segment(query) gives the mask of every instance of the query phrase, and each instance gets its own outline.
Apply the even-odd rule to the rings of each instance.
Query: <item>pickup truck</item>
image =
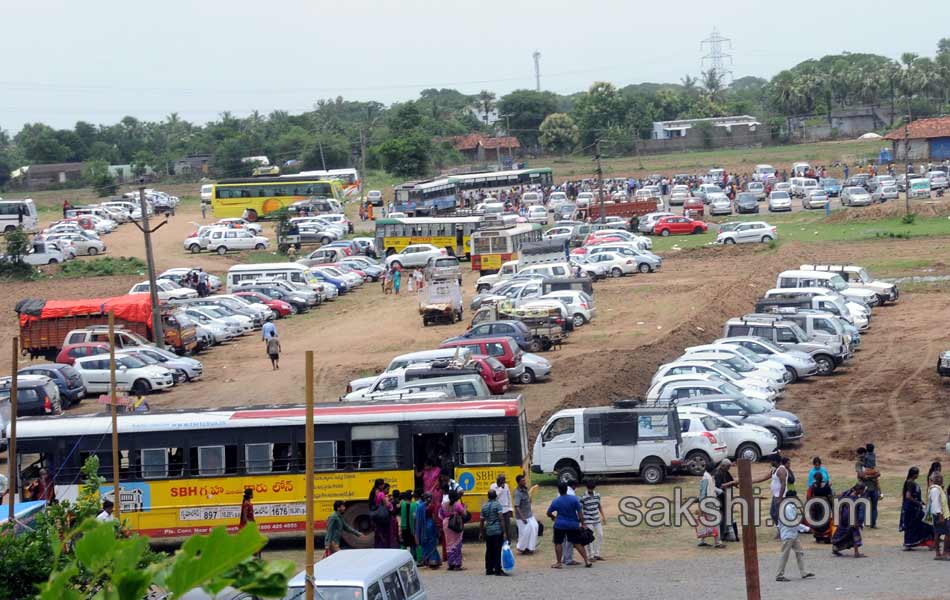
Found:
[[[21,353],[33,357],[43,357],[53,361],[69,335],[79,331],[89,332],[88,339],[77,339],[76,342],[107,340],[108,313],[114,312],[117,329],[134,334],[155,344],[151,320],[151,304],[149,295],[140,295],[68,301],[49,301],[30,299],[18,301],[15,309],[19,315],[20,327]],[[164,345],[173,348],[175,352],[181,355],[192,352],[197,344],[196,328],[192,322],[181,318],[163,308]]]
[[[431,280],[419,292],[420,299],[419,310],[424,326],[437,322],[453,323],[462,320],[463,314],[462,298],[459,281],[453,277],[446,279],[437,279]]]
[[[514,308],[510,304],[502,302],[480,308],[473,316],[470,327],[474,330],[479,324],[501,320],[521,321],[527,329],[529,333],[525,350],[532,352],[546,351],[565,340],[573,328],[572,320],[564,318],[560,310],[556,308],[528,308],[524,309]]]

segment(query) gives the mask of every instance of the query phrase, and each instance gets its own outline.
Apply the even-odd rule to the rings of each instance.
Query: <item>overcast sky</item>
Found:
[[[620,0],[523,0],[458,2],[454,0],[325,1],[169,0],[148,3],[123,0],[35,0],[4,3],[0,28],[0,56],[5,57],[0,79],[0,127],[14,134],[24,123],[38,121],[69,128],[78,120],[110,124],[125,115],[156,121],[173,112],[195,122],[207,122],[226,109],[235,113],[308,110],[317,99],[330,97],[391,102],[414,98],[425,87],[451,87],[470,94],[486,88],[500,95],[516,88],[534,88],[532,51],[541,51],[541,88],[565,94],[587,88],[592,81],[605,80],[621,85],[643,82],[676,82],[686,73],[699,75],[701,43],[715,27],[732,42],[733,74],[768,77],[805,59],[842,51],[878,53],[895,58],[906,51],[933,56],[938,38],[949,35],[950,0],[922,0],[907,6],[907,23],[897,20],[899,6],[891,2],[842,0],[776,4],[762,0],[695,0],[655,2]]]

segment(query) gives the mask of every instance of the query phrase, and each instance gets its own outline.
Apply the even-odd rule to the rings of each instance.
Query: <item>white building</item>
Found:
[[[673,139],[687,136],[688,130],[703,123],[709,123],[715,127],[721,127],[728,130],[737,125],[747,126],[751,132],[760,124],[754,117],[747,115],[734,116],[693,119],[687,119],[667,121],[653,122],[653,139]]]

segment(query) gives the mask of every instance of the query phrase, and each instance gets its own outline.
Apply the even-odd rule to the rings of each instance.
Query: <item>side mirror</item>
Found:
[[[743,418],[747,417],[749,413],[747,411],[741,410],[738,412],[738,416],[743,417]]]
[[[122,371],[126,371],[127,370],[127,366],[123,364],[121,364],[118,366],[118,370]]]

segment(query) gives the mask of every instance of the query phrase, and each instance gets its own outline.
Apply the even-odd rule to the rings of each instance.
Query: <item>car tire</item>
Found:
[[[54,258],[51,258],[48,263],[49,265],[53,265],[58,263],[58,260]]]
[[[655,460],[648,460],[640,467],[639,476],[643,482],[650,485],[657,485],[661,483],[665,480],[666,473],[662,464]]]
[[[572,481],[576,485],[580,480],[580,475],[581,475],[579,467],[571,461],[568,461],[557,466],[555,469],[558,483]]]
[[[264,250],[265,248],[264,244],[259,243],[255,245],[254,249],[260,251],[260,250]]]
[[[835,361],[830,355],[824,354],[820,354],[813,357],[818,367],[817,375],[827,376],[832,374],[835,369]]]
[[[583,326],[587,322],[585,318],[582,314],[578,313],[572,317],[574,327],[577,328]]]
[[[4,233],[8,233],[13,231],[17,228],[15,226],[11,225],[7,225],[4,230]]]
[[[766,235],[762,237],[761,242],[763,243],[767,243],[773,240],[772,236]]]
[[[198,254],[201,250],[201,248],[199,244],[191,244],[189,247],[189,251],[193,254]]]
[[[219,246],[216,250],[217,254],[221,255],[222,256],[226,255],[227,251],[226,247],[222,245],[223,246]]]
[[[323,236],[320,241],[321,245],[326,245],[330,243],[330,238]]]
[[[94,256],[98,254],[98,250],[94,247],[90,247],[86,253],[90,256]]]
[[[139,395],[143,395],[149,393],[151,390],[151,386],[147,380],[142,379],[138,379],[133,382],[130,390],[132,394]]]
[[[701,227],[695,227],[692,233],[695,235],[698,235],[703,233],[703,231]]]
[[[736,244],[736,240],[733,238],[729,237],[729,238],[724,239],[723,243],[726,244]]]
[[[750,442],[740,445],[736,452],[735,459],[743,459],[750,460],[753,462],[760,460],[762,454],[760,448],[755,444]]]
[[[777,441],[777,449],[781,449],[785,444],[784,436],[782,434],[779,430],[773,427],[766,427],[775,437]]]
[[[660,231],[660,235],[663,237],[667,237],[670,235],[670,231],[668,229],[664,229]]]
[[[645,263],[641,263],[638,267],[638,271],[641,273],[649,273],[653,271],[652,267],[649,264]]]
[[[693,476],[702,476],[706,470],[712,459],[704,452],[699,450],[695,450],[686,455],[683,464],[689,474]]]
[[[613,267],[611,270],[611,276],[617,278],[621,277],[623,276],[623,272],[621,268],[617,267]]]
[[[518,379],[521,384],[532,384],[536,382],[536,377],[533,371],[526,367]]]
[[[790,374],[791,378],[789,383],[794,383],[799,381],[799,376],[797,372],[794,368],[790,366],[786,366],[786,371]]]

